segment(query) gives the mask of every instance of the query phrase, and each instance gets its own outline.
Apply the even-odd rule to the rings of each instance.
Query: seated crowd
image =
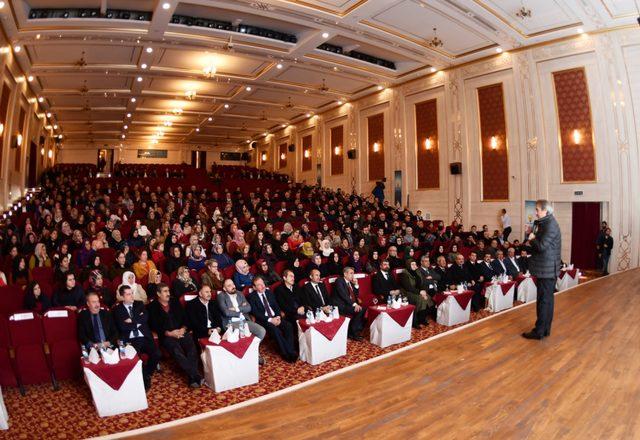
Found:
[[[435,318],[434,294],[465,283],[474,293],[472,309],[484,308],[483,284],[499,274],[514,278],[527,271],[527,251],[519,241],[506,242],[498,231],[490,232],[486,226],[465,231],[455,220],[451,225],[423,220],[421,215],[370,197],[291,183],[280,175],[233,167],[214,167],[212,175],[245,179],[244,190],[224,187],[220,182],[182,189],[179,169],[170,172],[164,166],[131,167],[119,165],[118,176],[137,176],[128,184],[89,177],[81,168],[57,167],[43,174],[41,191],[24,205],[24,212],[8,219],[0,234],[3,256],[0,285],[11,284],[25,288],[24,308],[42,313],[55,306],[79,311],[78,336],[83,346],[112,345],[122,340],[146,355],[144,377],[147,389],[161,357],[159,346],[174,359],[193,388],[203,383],[198,366],[198,338],[208,338],[214,330],[224,332],[227,327],[248,325],[250,332],[259,339],[267,337],[284,360],[294,363],[298,357],[296,321],[317,310],[329,313],[332,306],[350,317],[349,338],[362,340],[366,306],[401,295],[417,307],[412,326],[422,328]],[[136,178],[163,174],[167,170],[167,186],[152,189]],[[367,298],[361,291],[356,273],[371,276],[371,292]],[[323,279],[336,277],[330,293]],[[49,278],[36,275],[50,272]]]

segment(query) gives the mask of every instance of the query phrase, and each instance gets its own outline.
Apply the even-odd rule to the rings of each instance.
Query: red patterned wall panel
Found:
[[[343,140],[344,126],[341,125],[336,127],[331,128],[330,139],[331,175],[341,175],[344,171],[344,147]]]
[[[502,83],[478,88],[478,92],[480,123],[482,170],[482,188],[483,200],[509,200],[509,179],[508,156],[506,139],[507,135]]]
[[[368,176],[370,181],[378,180],[385,177],[384,140],[384,114],[382,113],[367,118],[368,140]],[[374,144],[377,144],[377,151],[374,151]]]
[[[577,68],[553,73],[560,134],[562,165],[562,182],[596,182],[596,164],[593,137],[589,95],[585,68]]]
[[[287,151],[288,147],[287,143],[283,143],[279,145],[278,157],[279,163],[279,169],[281,169],[286,168],[287,164]]]
[[[417,152],[417,183],[419,189],[439,189],[439,144],[437,120],[437,100],[433,99],[428,101],[415,104],[416,130]]]
[[[303,137],[302,142],[303,145],[302,148],[303,157],[302,158],[302,171],[310,171],[312,166],[312,135],[310,135]]]

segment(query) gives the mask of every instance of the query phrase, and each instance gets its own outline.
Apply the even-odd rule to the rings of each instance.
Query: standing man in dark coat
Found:
[[[529,262],[529,272],[537,278],[537,318],[534,329],[521,335],[526,338],[540,340],[550,335],[551,326],[554,310],[554,289],[561,265],[561,232],[557,221],[553,215],[553,208],[548,200],[537,200],[536,205],[536,218],[533,231],[528,237],[530,257]]]

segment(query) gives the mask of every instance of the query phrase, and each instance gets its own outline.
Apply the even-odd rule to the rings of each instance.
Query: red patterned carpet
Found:
[[[0,439],[38,439],[42,438],[71,439],[91,437],[135,429],[199,414],[268,394],[389,352],[399,348],[428,338],[452,329],[430,321],[428,328],[413,331],[411,341],[382,349],[365,341],[359,342],[349,341],[346,356],[314,366],[299,361],[294,365],[283,362],[267,342],[259,350],[268,363],[260,369],[260,380],[257,384],[219,393],[204,387],[195,390],[188,388],[183,377],[177,373],[169,360],[162,360],[162,371],[154,376],[152,388],[148,394],[149,409],[139,412],[104,418],[97,417],[88,388],[82,380],[60,382],[60,391],[54,392],[49,384],[27,387],[27,395],[22,398],[17,388],[3,389],[4,399],[9,415],[9,431],[0,431]],[[471,321],[487,318],[490,312],[471,313]],[[595,274],[590,273],[581,282],[595,278]]]

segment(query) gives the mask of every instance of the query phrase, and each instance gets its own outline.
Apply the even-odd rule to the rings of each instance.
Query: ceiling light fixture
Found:
[[[128,129],[128,125],[124,125],[123,129],[124,128],[126,131]]]
[[[342,100],[338,100],[337,103],[339,106],[343,105],[343,101]]]
[[[224,104],[224,108],[227,109],[229,109],[230,105],[228,104]]]
[[[252,87],[250,86],[246,86],[245,89],[247,91],[251,91],[252,89]]]
[[[44,98],[43,97],[39,97],[38,100],[38,102],[42,103],[44,100]]]
[[[578,28],[577,31],[578,34],[583,34],[584,32],[583,28]]]
[[[214,120],[213,119],[212,117],[208,117],[208,121],[210,122]]]
[[[133,117],[132,116],[132,114],[131,113],[127,113],[126,117],[129,118]]]
[[[46,114],[47,118],[51,118],[52,114],[51,112],[47,112]]]
[[[380,91],[384,89],[384,86],[380,85],[378,85],[377,88],[378,91]]]
[[[0,9],[4,8],[5,4],[5,3],[4,1],[0,1]]]
[[[137,76],[137,81],[140,82],[144,81],[143,80],[143,79],[140,75],[138,78]]]
[[[132,103],[135,103],[136,102],[136,98],[134,97],[132,97],[131,100]]]
[[[196,132],[200,132],[200,128],[198,126],[195,130]]]
[[[307,118],[311,117],[311,113],[307,113],[306,116]]]
[[[433,29],[433,36],[431,39],[427,40],[427,42],[430,47],[434,47],[436,48],[441,47],[443,46],[443,42],[437,35],[437,29],[435,26]]]
[[[142,63],[144,64],[141,64],[141,69],[147,69],[147,67],[148,67],[146,63]]]
[[[146,50],[147,53],[151,53],[153,52],[153,48],[151,47],[147,47]]]
[[[27,78],[28,82],[32,82],[34,79],[35,78],[31,75],[30,74]]]
[[[283,67],[284,66],[280,63],[279,62],[276,66],[277,69],[282,69]]]
[[[431,67],[430,70],[431,73],[435,73],[439,70],[437,68],[433,67]]]
[[[125,139],[126,137],[125,133],[124,135],[123,133],[121,136],[122,139]]]
[[[53,127],[54,130],[57,130],[58,129],[58,125],[56,124],[54,124]]]
[[[497,47],[496,50],[497,53],[502,53],[503,51],[504,50],[500,47]]]
[[[523,20],[527,18],[531,18],[532,14],[531,10],[527,8],[526,9],[524,5],[514,14],[518,17]]]
[[[329,38],[329,34],[328,32],[324,32],[323,34],[322,32],[322,37],[325,39]]]
[[[203,68],[203,72],[206,77],[210,79],[214,77],[215,76],[217,72],[217,68],[215,65],[211,64]]]
[[[14,52],[19,53],[21,50],[21,46],[19,45],[15,45],[13,46]]]
[[[162,7],[164,10],[168,10],[171,6],[170,3],[166,2],[164,3],[163,3]]]

